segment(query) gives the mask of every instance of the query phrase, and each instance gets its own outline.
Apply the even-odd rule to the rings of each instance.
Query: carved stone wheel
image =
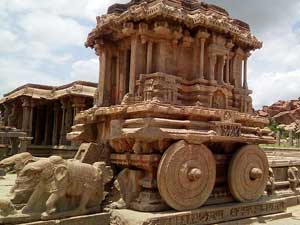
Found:
[[[263,194],[267,184],[269,166],[267,157],[265,153],[258,146],[254,145],[246,145],[238,150],[232,159],[229,166],[228,175],[228,181],[230,190],[233,197],[238,201],[243,202],[257,201]]]
[[[182,140],[172,145],[167,149],[162,158],[159,165],[157,179],[160,195],[169,206],[179,211],[190,210],[198,208],[206,202],[210,195],[214,187],[216,178],[216,163],[212,152],[204,145],[192,145]]]

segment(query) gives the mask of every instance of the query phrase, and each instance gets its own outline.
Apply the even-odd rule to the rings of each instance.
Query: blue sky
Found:
[[[0,95],[26,83],[38,83],[50,85],[58,85],[77,80],[98,81],[98,61],[93,51],[84,47],[84,43],[88,33],[95,25],[95,17],[106,12],[107,7],[115,2],[127,2],[123,0],[39,0],[0,0]],[[248,1],[226,0],[207,0],[207,2],[219,5],[227,9],[232,17],[242,19],[250,24],[253,32],[264,44],[263,49],[255,52],[249,61],[249,85],[253,92],[254,106],[257,108],[280,99],[298,98],[300,94],[300,0],[289,0],[287,5],[286,1],[276,0],[254,0]]]

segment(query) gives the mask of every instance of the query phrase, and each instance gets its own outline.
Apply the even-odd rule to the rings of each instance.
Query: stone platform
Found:
[[[96,214],[78,216],[65,218],[63,219],[57,219],[41,221],[39,217],[37,216],[17,215],[13,215],[6,217],[0,217],[0,224],[7,225],[17,224],[28,225],[81,225],[109,225],[110,223],[110,213],[94,213]]]
[[[259,202],[251,203],[235,203],[216,206],[211,206],[203,207],[197,210],[182,212],[171,211],[160,213],[148,213],[138,212],[126,209],[122,210],[113,210],[111,218],[111,224],[124,225],[196,225],[203,225],[220,223],[267,215],[274,214],[282,213],[286,212],[286,201],[283,199],[278,199],[276,200],[263,200]]]

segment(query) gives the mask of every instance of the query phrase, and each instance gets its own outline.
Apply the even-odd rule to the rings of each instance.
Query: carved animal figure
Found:
[[[290,167],[288,170],[288,180],[290,183],[290,188],[294,191],[298,190],[297,189],[297,187],[300,181],[299,179],[299,175],[298,173],[299,171],[297,167]]]
[[[110,205],[111,208],[118,209],[129,208],[131,203],[138,197],[140,192],[142,191],[142,187],[139,185],[138,180],[142,178],[144,174],[140,171],[136,170],[124,169],[118,175],[114,183],[115,188],[117,189],[120,195],[120,197],[118,201],[114,202]]]
[[[19,188],[25,188],[29,185],[30,187],[30,180],[38,176],[39,182],[29,200],[27,204],[22,210],[23,213],[29,213],[42,212],[45,208],[45,210],[42,214],[42,218],[48,218],[56,213],[59,215],[66,212],[72,213],[72,215],[80,215],[86,213],[86,209],[92,209],[100,206],[106,195],[104,191],[104,185],[112,179],[113,173],[110,167],[101,162],[94,163],[93,165],[82,163],[76,160],[65,160],[58,156],[51,156],[50,158],[40,160],[36,162],[26,165],[20,173],[20,177],[25,182],[17,184]],[[35,207],[41,203],[41,208],[37,209]],[[59,203],[63,201],[63,208],[61,208]]]
[[[17,178],[16,183],[20,181],[18,178],[19,176],[20,171],[28,164],[40,160],[41,158],[36,157],[32,156],[29,152],[23,152],[4,159],[0,161],[0,168],[10,169],[15,171],[17,175]],[[14,198],[13,196],[12,202],[16,204],[23,204],[27,202],[29,198],[33,191],[33,189],[27,189],[26,192],[24,190],[22,193],[16,189],[17,184],[13,185],[10,191],[10,193],[14,193]]]
[[[12,168],[16,171],[17,175],[28,163],[37,161],[41,158],[34,157],[28,152],[23,152],[4,159],[0,161],[0,168]]]

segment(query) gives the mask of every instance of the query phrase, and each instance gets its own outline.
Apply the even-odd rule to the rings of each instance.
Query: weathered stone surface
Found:
[[[36,214],[41,215],[43,219],[60,218],[85,214],[91,212],[96,212],[100,210],[100,205],[107,193],[104,191],[104,187],[112,178],[113,174],[111,168],[103,163],[97,162],[92,165],[87,164],[74,160],[64,160],[58,156],[52,156],[52,157],[27,164],[21,171],[16,181],[16,190],[26,191],[27,189],[34,190],[28,202],[22,210],[23,214],[35,215]]]
[[[141,211],[163,211],[169,207],[182,211],[197,208],[206,204],[233,202],[233,195],[237,201],[254,201],[262,196],[266,187],[269,170],[266,156],[256,151],[246,154],[248,159],[238,160],[231,157],[242,148],[258,149],[257,144],[275,143],[270,130],[266,128],[269,120],[253,115],[251,93],[248,87],[248,60],[251,55],[251,51],[261,48],[262,44],[251,34],[249,26],[244,22],[231,18],[224,9],[197,1],[173,0],[153,0],[149,1],[132,1],[126,4],[116,4],[108,9],[108,14],[97,18],[97,24],[88,37],[86,46],[95,50],[101,64],[95,107],[78,114],[75,119],[76,125],[68,136],[72,141],[102,143],[110,152],[110,160],[128,181],[120,180],[121,204],[114,204]],[[233,171],[228,171],[231,160],[233,166],[240,170],[235,181]],[[133,186],[133,194],[123,185]],[[249,183],[251,188],[243,188]]]
[[[36,150],[39,146],[43,147],[45,146],[55,152],[52,152],[45,156],[49,156],[53,154],[60,154],[57,150],[57,146],[70,146],[71,144],[66,138],[66,134],[71,131],[74,116],[78,113],[93,106],[93,98],[97,84],[83,81],[76,81],[72,83],[60,86],[52,86],[33,84],[27,84],[16,89],[4,95],[4,96],[0,101],[0,114],[3,115],[3,122],[5,126],[18,128],[18,132],[22,131],[22,135],[21,139],[15,141],[20,141],[21,145],[20,149],[13,149],[12,155],[13,154],[26,151],[29,144],[32,144]],[[1,140],[3,133],[1,128],[0,130],[0,144],[4,144]],[[41,154],[45,153],[42,148],[39,152]],[[22,136],[29,136],[33,138],[25,138]]]
[[[258,146],[252,145],[246,145],[240,149],[236,152],[232,159],[228,170],[229,186],[231,193],[235,199],[241,202],[255,201],[259,199],[263,194],[266,188],[268,178],[269,170],[268,160],[266,154]]]
[[[107,159],[109,158],[108,153],[106,153],[104,148],[103,145],[99,145],[95,143],[82,143],[79,148],[74,158],[74,159],[78,160],[83,163],[92,164],[96,162],[103,161],[108,161]]]
[[[140,170],[131,170],[127,168],[125,169],[119,173],[114,183],[114,185],[119,192],[120,193],[120,197],[118,201],[114,202],[111,206],[113,208],[119,208],[117,209],[126,208],[130,208],[133,201],[137,199],[142,189],[141,185],[139,183],[140,180],[143,176],[143,172]]]
[[[28,163],[37,161],[40,159],[36,157],[34,157],[28,152],[23,152],[25,153],[20,153],[6,158],[0,161],[0,168],[9,168],[9,167],[13,168],[16,173],[18,174]]]
[[[188,225],[199,224],[203,225],[208,224],[214,224],[227,221],[231,221],[240,219],[253,217],[284,212],[286,209],[286,205],[284,200],[271,200],[267,201],[261,201],[254,203],[247,203],[219,205],[218,206],[206,207],[197,210],[193,210],[186,212],[179,212],[171,211],[160,213],[145,213],[137,212],[129,210],[113,210],[111,218],[111,224],[120,225],[170,225],[168,224],[177,225]]]
[[[167,149],[160,162],[158,169],[158,176],[157,180],[158,184],[158,190],[165,201],[168,205],[177,210],[189,210],[198,208],[206,202],[212,191],[215,184],[216,172],[216,163],[213,155],[207,147],[203,145],[190,145],[183,140],[172,145]]]
[[[18,180],[21,170],[28,164],[34,162],[36,162],[42,158],[35,157],[33,156],[28,152],[24,152],[22,153],[16,154],[0,161],[0,168],[3,168],[10,169],[15,172],[16,172],[17,176],[17,179]],[[15,185],[11,187],[10,193],[13,194],[13,198],[10,200],[15,204],[23,204],[27,203],[30,197],[34,190],[33,186],[38,183],[38,179],[34,177],[31,181],[33,185],[30,189],[30,187],[26,187],[26,190],[22,190],[22,191],[18,190],[17,186],[18,186],[17,181],[16,182]]]

